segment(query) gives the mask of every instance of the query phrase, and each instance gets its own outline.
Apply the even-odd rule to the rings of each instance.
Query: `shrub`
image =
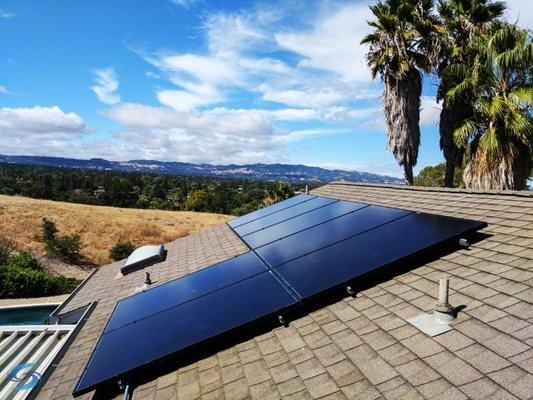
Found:
[[[128,257],[135,249],[135,248],[134,244],[128,241],[121,241],[117,243],[110,249],[110,256],[114,261],[118,261]]]
[[[53,221],[43,218],[43,220],[41,228],[42,234],[41,238],[45,244],[47,255],[51,257],[63,259],[71,263],[76,263],[80,261],[82,257],[80,250],[81,250],[81,240],[79,235],[71,235],[57,236],[58,229]]]
[[[61,276],[57,277],[48,275],[41,271],[29,269],[23,269],[7,265],[0,268],[0,298],[37,297],[58,295],[72,292],[77,285],[81,282],[77,279]]]
[[[54,222],[45,218],[43,218],[41,228],[42,234],[42,238],[43,242],[53,241],[55,238],[58,231],[58,230]]]
[[[79,284],[79,280],[62,276],[54,276],[46,274],[39,262],[28,253],[21,252],[18,255],[10,256],[7,264],[0,266],[0,298],[37,297],[58,295],[72,292]]]
[[[52,241],[46,243],[47,254],[52,257],[63,259],[71,263],[76,263],[80,261],[82,257],[81,256],[81,251],[80,253],[81,245],[80,235],[70,235],[72,236],[64,235],[66,236],[57,237]]]
[[[8,264],[12,267],[19,269],[28,270],[43,271],[43,269],[39,262],[30,254],[26,252],[21,252],[15,255],[11,255],[8,260]]]

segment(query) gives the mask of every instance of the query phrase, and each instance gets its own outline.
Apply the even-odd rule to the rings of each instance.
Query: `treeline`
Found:
[[[42,166],[29,166],[13,164],[0,164],[0,193],[8,195],[20,195],[34,198],[88,204],[132,208],[210,212],[239,215],[253,211],[264,205],[290,197],[297,191],[304,190],[306,185],[254,180],[214,178],[93,170],[72,169]]]

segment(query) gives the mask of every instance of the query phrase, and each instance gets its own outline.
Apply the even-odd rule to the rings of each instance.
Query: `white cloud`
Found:
[[[228,61],[218,57],[189,54],[166,54],[157,59],[153,59],[153,63],[162,69],[172,72],[181,72],[193,77],[202,82],[217,83],[228,83],[237,81],[241,78],[238,70]]]
[[[267,9],[259,9],[252,12],[244,13],[216,13],[209,16],[204,24],[209,48],[211,54],[227,55],[233,53],[241,53],[247,50],[256,49],[259,44],[263,48],[269,41],[273,42],[273,38],[270,32],[266,29],[266,25],[269,25],[277,19],[276,13],[273,13]]]
[[[198,1],[196,0],[170,0],[171,3],[181,6],[185,8],[188,8],[193,5]]]
[[[160,79],[161,77],[160,75],[153,71],[149,70],[150,71],[145,71],[145,73],[146,77],[156,79]]]
[[[291,141],[298,140],[303,138],[307,138],[321,136],[328,136],[345,134],[354,132],[353,130],[345,128],[313,128],[309,129],[296,130],[292,131],[286,136],[286,140]]]
[[[361,40],[367,33],[369,29],[366,21],[371,19],[371,14],[367,3],[352,4],[341,7],[332,14],[321,15],[310,30],[306,31],[276,33],[275,38],[281,47],[304,57],[299,63],[299,67],[314,68],[332,72],[336,74],[344,81],[370,82],[370,74],[364,62],[366,47],[359,44]]]
[[[0,93],[8,93],[8,91],[6,87],[1,85],[0,86]]]
[[[87,135],[88,131],[85,123],[81,117],[74,113],[66,113],[56,106],[48,107],[35,106],[30,108],[0,108],[0,147],[4,153],[13,154],[33,154],[37,151],[41,151],[45,154],[56,154],[55,150],[59,147],[68,147],[73,141],[78,140]]]
[[[228,96],[235,89],[247,91],[260,96],[261,100],[279,103],[293,107],[328,107],[335,104],[350,102],[376,95],[375,87],[370,82],[370,75],[364,63],[364,49],[358,43],[367,29],[364,17],[369,13],[367,4],[335,6],[334,11],[323,12],[311,22],[308,30],[288,31],[283,29],[283,19],[294,10],[283,9],[278,6],[255,8],[248,12],[218,13],[208,16],[204,25],[207,48],[205,54],[182,53],[165,50],[151,54],[141,53],[144,59],[164,73],[169,80],[177,86],[179,90],[166,90],[158,94],[158,99],[164,104],[178,110],[194,109],[226,100]],[[295,66],[289,66],[284,59],[271,56],[280,52],[291,52],[299,60]],[[194,87],[210,87],[210,93],[195,91]]]
[[[339,88],[329,87],[328,86],[311,88],[301,87],[299,89],[278,87],[267,84],[261,84],[258,88],[262,93],[263,100],[284,104],[291,106],[308,107],[323,107],[338,103],[343,101],[347,101],[351,100],[352,94],[347,90],[343,90]]]
[[[420,124],[422,126],[426,125],[426,126],[430,125],[434,126],[438,124],[439,120],[440,114],[442,107],[436,102],[435,97],[431,96],[422,96],[421,101]]]
[[[78,136],[84,132],[86,128],[85,124],[82,118],[73,112],[65,113],[58,106],[46,107],[35,106],[31,108],[0,108],[0,132],[4,135],[10,135],[13,137],[17,135],[36,135],[43,138],[50,137],[57,138],[56,134],[64,138],[71,138],[73,135]]]
[[[117,140],[128,143],[129,150],[120,156],[121,159],[133,153],[132,158],[151,158],[197,162],[215,162],[220,163],[243,162],[270,162],[283,160],[283,149],[282,139],[287,132],[275,126],[263,113],[252,110],[231,110],[220,108],[202,112],[194,111],[181,112],[165,107],[153,107],[140,104],[127,103],[113,107],[105,112],[108,117],[124,125],[125,129],[116,135]]]
[[[107,68],[103,69],[99,69],[95,70],[95,80],[96,84],[92,88],[98,99],[100,101],[103,103],[112,105],[120,102],[121,98],[117,92],[119,84],[116,74],[113,68]]]

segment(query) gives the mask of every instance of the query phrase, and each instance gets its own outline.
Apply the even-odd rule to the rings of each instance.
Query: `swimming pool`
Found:
[[[10,307],[6,307],[0,308],[0,325],[38,325],[46,323],[47,318],[59,304],[44,304],[42,305],[25,305]]]

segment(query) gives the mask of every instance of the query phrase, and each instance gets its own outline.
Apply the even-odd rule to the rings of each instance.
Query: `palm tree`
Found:
[[[473,111],[469,101],[458,101],[453,104],[446,100],[445,94],[456,83],[443,78],[442,71],[448,66],[455,63],[466,63],[464,49],[469,45],[481,34],[485,34],[489,31],[491,23],[502,16],[505,6],[502,2],[487,0],[441,0],[438,7],[439,13],[444,23],[446,40],[438,70],[441,80],[437,92],[437,101],[442,101],[442,109],[439,122],[440,143],[446,162],[444,181],[444,186],[453,188],[454,182],[455,168],[463,163],[463,150],[455,145],[453,138],[453,133],[461,124],[466,119],[471,117]]]
[[[362,40],[361,44],[369,44],[369,50],[367,54],[367,62],[371,70],[373,80],[379,74],[385,86],[382,97],[388,137],[387,150],[392,152],[400,166],[403,166],[406,184],[413,185],[413,169],[417,161],[420,138],[419,118],[420,114],[420,98],[422,87],[422,74],[430,72],[435,64],[440,48],[439,30],[440,28],[437,17],[433,14],[433,0],[383,0],[370,7],[376,19],[367,23],[375,30]]]
[[[515,26],[497,23],[492,33],[479,38],[466,50],[472,53],[474,61],[472,65],[466,64],[454,64],[443,71],[457,84],[448,90],[445,98],[452,103],[471,100],[472,116],[466,119],[454,132],[454,140],[457,145],[467,150],[469,161],[464,171],[463,178],[467,187],[477,189],[525,189],[527,179],[530,173],[531,159],[533,152],[533,49],[532,36],[526,31]]]

